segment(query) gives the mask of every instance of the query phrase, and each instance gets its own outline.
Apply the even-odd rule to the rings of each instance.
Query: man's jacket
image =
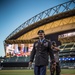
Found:
[[[48,57],[50,53],[50,57],[53,62],[54,58],[54,54],[52,48],[51,50],[51,45],[50,41],[47,40],[47,39],[43,39],[45,40],[41,43],[39,40],[35,42],[33,48],[33,49],[31,53],[30,60],[32,63],[35,55],[35,65],[40,66],[44,66],[48,65]]]

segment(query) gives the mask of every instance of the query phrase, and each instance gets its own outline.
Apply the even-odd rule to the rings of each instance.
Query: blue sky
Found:
[[[3,42],[8,35],[23,23],[32,17],[43,11],[59,4],[70,0],[0,0],[0,56],[4,56],[5,55]]]

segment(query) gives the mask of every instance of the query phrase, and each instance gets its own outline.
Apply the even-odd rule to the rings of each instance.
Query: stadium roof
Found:
[[[70,0],[70,1],[63,3],[53,7],[42,12],[36,15],[25,22],[13,31],[5,40],[12,40],[17,38],[27,32],[33,29],[46,23],[51,22],[55,20],[56,20],[67,17],[75,15],[75,0]],[[65,15],[64,16],[64,14],[65,14]]]
[[[28,44],[33,43],[36,41],[37,41],[37,39],[33,39],[31,40],[6,40],[4,41],[8,44],[22,44],[20,43],[25,44],[27,44],[30,43]]]

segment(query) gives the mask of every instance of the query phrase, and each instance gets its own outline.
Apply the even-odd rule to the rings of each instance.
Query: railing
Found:
[[[17,33],[26,27],[39,21],[49,17],[52,16],[56,15],[57,14],[61,13],[75,9],[75,0],[71,0],[62,4],[60,4],[51,8],[44,11],[36,15],[28,20],[22,24],[11,33],[6,39],[6,40],[13,36],[13,35]]]

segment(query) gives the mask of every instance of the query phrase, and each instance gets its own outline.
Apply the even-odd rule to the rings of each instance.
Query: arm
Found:
[[[49,41],[49,52],[51,60],[50,67],[51,72],[54,73],[56,68],[56,63],[54,57],[54,53],[51,45]]]
[[[48,48],[51,60],[52,63],[55,62],[54,55],[54,53],[51,47],[51,43],[49,41],[48,46]]]
[[[54,47],[54,49],[56,49],[57,51],[61,50],[57,47]]]
[[[56,52],[60,51],[60,49],[58,47],[51,45],[51,49]]]
[[[35,48],[35,44],[34,42],[33,48],[31,52],[30,58],[30,62],[33,62],[34,57],[36,52]]]

